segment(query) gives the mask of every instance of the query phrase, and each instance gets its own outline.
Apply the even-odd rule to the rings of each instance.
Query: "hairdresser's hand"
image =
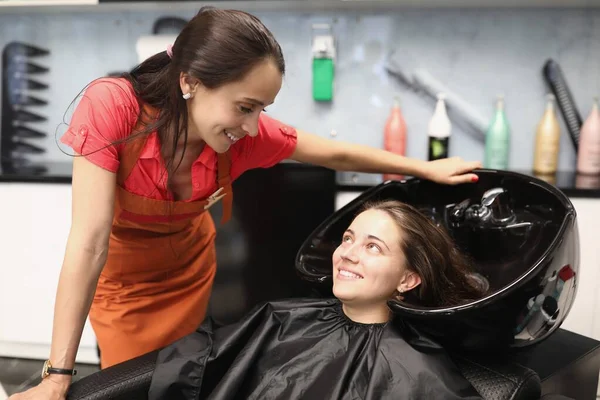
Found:
[[[482,167],[482,164],[478,161],[470,161],[468,162],[459,157],[452,157],[433,161],[425,163],[424,170],[422,174],[424,178],[439,183],[453,185],[457,184],[477,182],[478,176],[470,171]]]
[[[15,394],[9,397],[8,400],[65,400],[68,387],[64,382],[56,381],[52,380],[51,377],[48,377],[35,387],[32,388],[24,392]]]

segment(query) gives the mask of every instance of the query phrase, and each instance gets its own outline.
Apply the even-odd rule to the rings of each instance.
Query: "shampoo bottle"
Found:
[[[544,175],[555,174],[557,170],[558,158],[560,146],[560,129],[558,120],[556,116],[555,105],[555,98],[553,94],[548,94],[547,97],[545,112],[537,127],[535,146],[534,162],[533,169],[535,173]]]
[[[496,110],[495,115],[486,133],[485,142],[485,149],[484,164],[485,168],[505,170],[508,169],[510,142],[510,129],[504,108],[504,100],[503,96],[498,96],[496,103]]]
[[[406,150],[406,124],[401,111],[398,97],[395,97],[393,105],[390,114],[387,119],[384,130],[384,146],[385,150],[389,151],[402,156],[405,156]],[[384,174],[383,177],[384,180],[400,180],[404,178],[402,175]]]
[[[577,172],[581,174],[592,175],[596,175],[600,174],[600,113],[599,108],[598,99],[596,96],[593,103],[592,110],[581,127],[578,148]]]
[[[445,96],[443,93],[439,93],[437,97],[437,102],[433,117],[431,119],[428,126],[428,159],[431,161],[448,157],[448,149],[451,132],[451,124],[447,114],[445,102]]]

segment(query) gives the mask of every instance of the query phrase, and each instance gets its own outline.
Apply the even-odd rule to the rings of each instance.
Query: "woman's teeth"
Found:
[[[225,132],[226,136],[234,143],[238,140],[239,140],[239,138],[226,131]]]
[[[359,275],[355,274],[349,271],[343,270],[339,270],[339,274],[344,277],[356,279],[364,279]]]

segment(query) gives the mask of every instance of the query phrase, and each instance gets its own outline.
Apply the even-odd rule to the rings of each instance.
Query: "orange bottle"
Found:
[[[384,130],[384,149],[399,155],[404,156],[406,155],[406,124],[400,109],[399,103],[399,99],[396,95],[394,98],[394,103],[390,114],[387,119]],[[383,180],[399,180],[404,179],[404,176],[392,174],[383,174]]]

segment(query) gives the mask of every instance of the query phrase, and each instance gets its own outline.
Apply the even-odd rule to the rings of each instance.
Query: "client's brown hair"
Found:
[[[402,233],[401,249],[404,253],[406,261],[406,268],[418,274],[421,278],[421,284],[408,293],[408,297],[414,297],[420,306],[435,307],[459,305],[480,298],[486,294],[484,288],[472,277],[473,267],[469,259],[459,251],[449,234],[413,206],[397,201],[392,200],[375,202],[365,204],[361,212],[369,210],[379,210],[385,212],[396,222]]]

